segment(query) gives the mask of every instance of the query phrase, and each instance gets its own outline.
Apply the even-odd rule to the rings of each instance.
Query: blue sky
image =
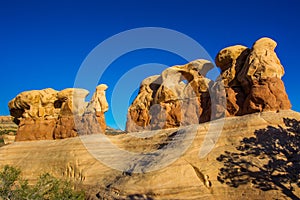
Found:
[[[1,98],[0,105],[0,115],[9,115],[7,103],[19,93],[26,90],[41,89],[50,87],[59,90],[66,88],[73,87],[75,78],[79,68],[86,57],[99,43],[116,34],[130,29],[142,27],[161,27],[175,30],[187,35],[202,45],[213,58],[219,50],[229,45],[240,44],[250,47],[254,41],[261,37],[267,36],[276,40],[278,44],[276,51],[285,69],[286,73],[283,79],[294,110],[300,111],[298,82],[300,69],[299,65],[300,29],[300,2],[296,0],[274,1],[264,1],[254,0],[250,2],[239,1],[163,0],[124,1],[120,0],[100,1],[68,1],[64,0],[40,1],[12,1],[0,1],[0,63],[2,75],[0,81]],[[101,79],[101,83],[106,83],[109,87],[107,94],[109,104],[113,86],[120,76],[134,66],[146,63],[161,63],[165,65],[184,64],[184,59],[167,52],[148,49],[129,53],[119,58],[110,66]],[[108,125],[116,126],[110,110],[106,115]]]

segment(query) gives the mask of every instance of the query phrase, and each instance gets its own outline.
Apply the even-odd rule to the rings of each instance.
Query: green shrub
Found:
[[[0,172],[0,197],[2,197],[4,199],[10,199],[11,196],[13,196],[13,191],[12,189],[14,188],[15,184],[19,178],[21,171],[18,169],[6,165],[3,170],[4,171]]]
[[[10,166],[5,166],[3,171],[0,174],[0,198],[14,200],[26,199],[31,200],[42,200],[40,199],[49,200],[83,200],[85,196],[83,192],[74,190],[70,182],[61,180],[54,177],[48,173],[42,174],[39,178],[37,183],[33,186],[28,185],[28,181],[20,179],[21,170],[17,169]]]

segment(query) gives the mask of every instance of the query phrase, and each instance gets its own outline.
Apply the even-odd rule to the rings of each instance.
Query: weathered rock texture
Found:
[[[216,57],[216,64],[221,70],[221,79],[224,84],[227,96],[227,116],[242,115],[257,112],[275,110],[281,110],[290,109],[291,105],[287,96],[284,85],[281,78],[284,74],[284,70],[275,52],[276,42],[268,38],[262,38],[256,41],[251,49],[239,45],[226,48],[220,51]]]
[[[251,49],[241,45],[232,46],[225,48],[218,53],[215,60],[216,64],[221,70],[221,74],[215,82],[205,77],[206,73],[213,67],[213,64],[205,60],[197,60],[182,66],[173,66],[163,71],[161,75],[153,76],[145,79],[141,84],[139,93],[128,110],[126,129],[129,132],[176,127],[183,125],[195,124],[226,116],[238,116],[256,112],[286,110],[292,108],[281,79],[284,73],[284,70],[274,50],[276,46],[276,42],[268,38],[262,38],[255,42]]]
[[[211,81],[205,77],[206,73],[214,66],[209,61],[203,60],[197,60],[185,65],[170,67],[163,71],[161,75],[154,76],[147,78],[141,83],[140,90],[138,95],[128,110],[126,130],[130,132],[134,131],[155,129],[177,127],[181,125],[196,124],[200,122],[209,120],[210,107],[209,96],[209,89]]]
[[[13,121],[13,117],[9,116],[0,116],[0,134],[3,134],[11,132],[15,132],[17,131],[17,127],[18,127]]]
[[[231,175],[232,180],[240,181],[240,185],[233,187],[225,183],[220,182],[219,177],[225,164],[217,159],[229,152],[238,153],[231,158],[233,163],[241,157],[237,148],[242,142],[248,142],[243,138],[253,138],[249,141],[255,140],[258,130],[272,130],[274,135],[282,135],[286,129],[285,118],[300,120],[300,114],[293,111],[270,112],[256,113],[239,117],[231,117],[225,118],[224,127],[221,120],[215,120],[215,125],[221,129],[221,133],[210,153],[204,157],[199,157],[199,150],[203,145],[203,141],[209,136],[207,131],[212,126],[212,122],[192,126],[195,136],[191,141],[191,145],[180,155],[176,161],[167,166],[152,172],[138,173],[122,172],[105,165],[91,155],[78,137],[63,140],[49,141],[18,142],[0,148],[0,169],[7,164],[15,166],[22,169],[22,177],[29,179],[30,183],[36,181],[40,174],[48,172],[58,177],[62,177],[73,181],[84,188],[90,195],[90,199],[149,199],[183,199],[206,199],[210,200],[217,199],[231,200],[250,199],[291,199],[279,188],[272,190],[257,187],[257,181],[264,180],[275,183],[278,177],[295,177],[289,175],[298,175],[300,171],[289,171],[295,167],[299,167],[297,158],[299,146],[290,148],[285,142],[291,140],[293,136],[283,138],[279,141],[266,138],[266,142],[269,142],[264,151],[253,151],[254,156],[248,155],[249,162],[239,163],[249,166],[238,173]],[[191,127],[176,128],[149,132],[152,137],[142,138],[133,137],[131,134],[107,135],[108,141],[120,148],[118,152],[113,146],[102,146],[100,141],[94,139],[95,135],[84,136],[96,147],[101,149],[99,153],[104,151],[107,159],[114,162],[116,166],[123,166],[125,158],[120,154],[120,150],[132,152],[144,152],[144,157],[138,162],[129,163],[128,168],[142,167],[146,169],[154,165],[162,165],[160,161],[154,162],[155,152],[165,147],[174,145],[174,155],[181,150],[180,145],[189,140],[180,140],[181,136],[190,134]],[[294,188],[289,191],[300,197],[300,187],[295,183],[290,184],[286,181],[281,183],[283,188]],[[252,176],[257,177],[256,181],[247,180],[247,169],[252,170]],[[294,160],[281,168],[276,168],[287,159]],[[275,171],[265,171],[257,167],[274,167]],[[201,178],[201,173],[211,184],[210,188],[206,183],[205,179]],[[268,173],[268,176],[260,176],[264,173]],[[267,153],[273,155],[270,159]],[[288,157],[293,154],[297,157]],[[149,156],[149,151],[154,156]],[[166,153],[166,157],[171,156]]]
[[[89,92],[84,89],[74,88],[70,88],[59,91],[51,89],[37,90],[22,92],[9,102],[9,106],[10,112],[18,126],[16,141],[35,140],[47,140],[68,138],[77,136],[79,134],[87,134],[105,132],[105,125],[104,112],[106,112],[108,108],[105,95],[106,85],[102,84],[98,86],[94,95],[98,97],[97,99],[93,99],[91,105],[84,101]],[[100,107],[103,111],[99,113],[97,105],[101,105]],[[98,122],[97,118],[101,118],[102,121]],[[100,123],[101,129],[99,126]]]
[[[2,135],[3,140],[4,144],[11,144],[15,142],[15,136],[13,132],[8,133],[10,134],[6,134]]]
[[[88,106],[92,110],[92,114],[95,111],[96,116],[102,130],[105,130],[106,128],[106,124],[104,114],[108,109],[109,106],[107,101],[106,98],[105,92],[108,87],[104,84],[102,84],[96,87],[96,91],[92,97],[92,98]]]
[[[15,134],[17,130],[18,126],[13,122],[13,117],[9,116],[0,116],[0,147],[1,145],[2,147],[3,143],[5,144],[9,144],[14,142],[15,138]],[[3,140],[3,142],[2,144],[1,140]]]

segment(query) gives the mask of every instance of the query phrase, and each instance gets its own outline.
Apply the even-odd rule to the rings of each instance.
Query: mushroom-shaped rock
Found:
[[[53,133],[58,115],[60,110],[54,106],[57,99],[57,91],[50,88],[42,90],[38,90],[26,91],[19,94],[13,99],[9,102],[8,107],[9,105],[10,114],[14,117],[14,121],[19,125],[17,130],[16,141],[30,140],[49,139],[53,139]]]
[[[108,87],[108,86],[104,84],[101,84],[96,87],[96,91],[94,93],[90,102],[88,106],[88,112],[95,113],[96,116],[101,128],[102,132],[105,132],[106,126],[105,118],[104,114],[108,109],[109,108],[108,103],[106,97],[106,91]]]
[[[57,93],[57,91],[50,88],[46,88],[48,89],[38,90],[26,91],[19,94],[13,99],[8,103],[8,105],[10,112],[11,116],[15,117],[14,121],[18,123],[19,119],[22,118],[29,118],[33,119],[49,117],[56,117],[59,111],[55,109],[54,104],[57,99],[56,97]]]
[[[97,118],[94,111],[90,116],[87,111],[87,106],[88,104],[85,99],[89,92],[87,90],[78,88],[70,88],[58,91],[49,88],[42,90],[38,90],[26,91],[19,94],[13,99],[8,104],[11,114],[14,118],[14,122],[18,124],[18,128],[16,137],[16,141],[37,140],[43,140],[60,139],[77,136],[79,134],[88,134],[105,132],[105,124],[104,113],[109,108],[103,91],[108,87],[99,86],[97,90],[101,97],[98,96],[101,102],[101,124]],[[100,125],[104,129],[100,130]]]
[[[96,90],[92,97],[91,102],[90,104],[92,105],[96,112],[103,112],[103,113],[107,111],[108,109],[108,103],[106,99],[106,94],[105,94],[108,87],[108,86],[104,84],[101,84],[96,87]]]

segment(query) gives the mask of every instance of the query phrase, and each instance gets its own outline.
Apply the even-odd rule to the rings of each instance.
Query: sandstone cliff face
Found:
[[[50,88],[42,90],[36,90],[23,92],[18,95],[12,100],[8,104],[10,112],[18,126],[16,141],[35,140],[46,140],[59,139],[77,136],[79,134],[87,134],[105,132],[106,124],[105,126],[104,113],[108,108],[105,95],[105,91],[108,86],[101,84],[103,85],[98,86],[94,95],[100,97],[92,100],[94,104],[89,106],[85,99],[89,92],[87,90],[76,88],[70,88],[59,91],[54,90]],[[95,105],[103,105],[103,112],[98,113],[99,107]],[[98,117],[102,120],[97,120]],[[100,123],[101,129],[99,126]]]
[[[163,71],[161,75],[153,76],[145,79],[141,84],[139,93],[128,110],[126,129],[129,132],[176,127],[205,122],[225,116],[238,116],[256,112],[286,110],[292,108],[281,79],[284,74],[284,70],[275,52],[276,42],[269,38],[262,38],[255,42],[251,49],[241,45],[232,46],[225,48],[218,53],[215,59],[216,65],[221,69],[221,74],[215,82],[206,78],[205,75],[214,65],[207,60],[197,60],[182,66],[173,66]]]
[[[143,138],[134,137],[130,134],[106,135],[108,141],[120,148],[117,152],[112,145],[101,145],[103,141],[94,139],[96,135],[83,136],[96,148],[100,148],[99,153],[103,153],[103,158],[113,162],[116,167],[127,165],[128,170],[119,171],[105,165],[90,154],[80,139],[80,137],[68,138],[64,140],[23,142],[18,142],[0,148],[0,168],[7,164],[19,167],[23,172],[22,176],[32,182],[36,181],[40,174],[48,172],[58,177],[66,178],[73,181],[90,193],[90,199],[193,199],[222,199],[226,200],[255,199],[291,199],[292,193],[300,197],[300,189],[295,182],[281,181],[281,187],[276,186],[276,178],[285,177],[296,177],[299,173],[299,167],[297,158],[300,146],[294,146],[295,142],[299,144],[299,126],[291,121],[285,122],[286,118],[300,120],[300,114],[293,111],[270,112],[256,113],[239,117],[226,117],[223,128],[220,119],[210,123],[205,123],[184,127],[147,132],[150,136]],[[147,169],[154,165],[163,166],[162,160],[154,160],[157,151],[174,146],[172,154],[166,154],[162,157],[169,159],[172,155],[180,153],[177,160],[155,171],[140,173],[129,173],[138,168]],[[222,128],[213,150],[203,157],[198,155],[206,137],[212,137],[207,132],[212,125]],[[125,158],[120,151],[138,152],[144,153],[144,157],[129,163],[124,163]],[[248,145],[254,142],[268,143],[259,150],[257,146],[247,146],[246,151],[238,147],[242,144]],[[182,143],[192,141],[188,148],[180,154]],[[188,137],[183,141],[180,136],[192,134],[196,134],[194,138]],[[270,189],[263,188],[269,184],[273,184]],[[253,154],[246,154],[247,150],[252,151]],[[227,175],[228,170],[234,171]],[[152,156],[146,156],[150,151]],[[284,193],[292,187],[289,193]],[[293,133],[288,136],[287,133]]]

